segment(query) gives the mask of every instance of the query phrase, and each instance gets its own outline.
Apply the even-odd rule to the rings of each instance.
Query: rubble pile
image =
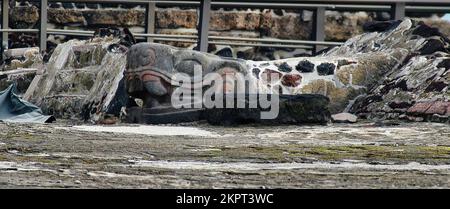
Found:
[[[44,112],[59,118],[76,118],[98,122],[109,119],[118,117],[120,112],[120,108],[126,104],[127,97],[123,90],[122,78],[126,63],[126,51],[115,50],[109,51],[120,42],[120,39],[112,36],[100,37],[89,40],[72,40],[62,44],[58,45],[46,66],[44,73],[35,77],[30,87],[24,96],[25,99],[41,107]]]

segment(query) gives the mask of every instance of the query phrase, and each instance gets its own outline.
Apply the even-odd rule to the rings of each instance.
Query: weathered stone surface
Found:
[[[216,52],[215,54],[222,57],[233,57],[232,49],[227,47],[225,48],[224,48]]]
[[[449,116],[450,116],[450,105],[448,105],[446,110],[446,114],[444,115]]]
[[[326,11],[326,19],[325,30],[326,40],[335,41],[345,41],[350,38],[358,34],[361,34],[363,31],[362,25],[365,23],[373,20],[373,18],[369,16],[369,14],[365,12],[358,12],[354,13],[346,12]]]
[[[51,23],[64,25],[69,24],[75,24],[95,26],[98,25],[106,25],[127,27],[134,26],[144,26],[144,12],[141,10],[126,10],[122,9],[108,10],[90,10],[68,9],[48,9],[48,18]]]
[[[181,10],[177,11],[173,10],[161,10],[156,12],[156,26],[160,28],[177,28],[181,27],[186,28],[196,28],[198,16],[196,11],[194,10]]]
[[[424,120],[430,120],[433,114],[442,115],[446,112],[443,104],[448,100],[448,81],[445,61],[448,51],[448,39],[436,30],[416,21],[406,20],[399,23],[391,23],[381,30],[385,32],[373,32],[351,38],[344,46],[332,50],[323,56],[338,55],[342,56],[353,53],[363,55],[358,58],[352,57],[359,62],[350,65],[346,65],[337,70],[337,76],[345,85],[364,86],[369,90],[368,95],[357,98],[351,109],[353,113],[370,118],[389,118],[396,119],[403,114],[420,117]],[[380,37],[381,33],[393,38]],[[434,105],[433,101],[438,101]]]
[[[366,32],[383,32],[391,29],[397,26],[401,21],[399,20],[396,20],[392,21],[370,21],[363,24],[363,30]]]
[[[310,80],[309,84],[305,85],[301,88],[301,93],[312,94],[319,94],[324,95],[330,98],[330,109],[331,113],[336,113],[341,112],[345,109],[348,104],[349,100],[353,99],[358,95],[363,93],[365,91],[362,89],[358,90],[351,87],[347,88],[343,87],[344,88],[339,88],[336,84],[331,81],[326,80],[322,79],[315,79],[311,81]]]
[[[435,114],[440,115],[445,115],[447,108],[450,104],[450,102],[434,101],[436,102],[432,102],[431,106],[426,110],[425,114],[429,114],[431,115]]]
[[[423,21],[425,24],[433,28],[437,28],[438,29],[440,33],[444,34],[446,37],[450,37],[450,29],[449,25],[450,23],[446,20],[445,20],[438,18],[419,18],[419,20]]]
[[[21,48],[6,50],[4,54],[5,58],[5,64],[3,68],[3,70],[7,71],[10,70],[15,70],[21,68],[40,68],[43,64],[43,58],[41,54],[39,52],[39,48],[35,47],[33,48]]]
[[[181,126],[139,126],[122,124],[118,126],[75,126],[61,122],[54,124],[20,124],[0,123],[1,150],[0,157],[10,162],[1,161],[0,183],[4,189],[28,188],[61,189],[69,187],[79,189],[108,189],[112,188],[135,189],[159,188],[166,189],[180,188],[189,189],[213,188],[220,189],[234,188],[253,189],[257,188],[278,189],[288,188],[295,189],[355,189],[382,188],[387,189],[450,188],[449,173],[450,126],[433,123],[400,123],[393,127],[386,127],[387,123],[364,123],[356,125],[302,126],[291,125],[273,126],[257,126],[251,125],[231,127],[211,126],[203,123],[185,124]],[[332,209],[336,203],[329,200],[326,204]],[[194,133],[206,133],[206,137],[190,135]],[[39,162],[32,165],[28,162]]]
[[[11,26],[14,28],[29,28],[34,26],[39,20],[39,9],[35,6],[27,7],[29,6],[18,6],[20,7],[15,7],[11,8],[10,13],[10,21],[12,24]]]
[[[356,123],[358,118],[357,116],[349,113],[341,113],[337,114],[331,115],[332,121],[336,123]]]
[[[264,35],[266,36],[283,39],[289,39],[300,40],[309,39],[312,30],[310,22],[306,22],[302,21],[300,14],[292,13],[281,16],[273,15],[272,10],[264,10],[261,15],[261,24],[260,28],[264,31]]]
[[[39,48],[20,48],[16,49],[10,49],[5,51],[3,55],[5,59],[4,61],[3,72],[0,73],[6,73],[0,76],[0,91],[5,89],[11,85],[11,84],[16,83],[17,94],[21,95],[25,93],[38,70],[42,69],[43,65],[42,55],[39,52]]]
[[[79,10],[67,9],[49,9],[48,12],[48,21],[55,24],[84,24],[86,20],[85,19],[83,15],[83,12]]]
[[[211,13],[210,28],[212,30],[220,31],[233,30],[250,30],[248,31],[257,30],[260,26],[260,22],[261,16],[259,12],[234,11],[228,12],[219,10],[221,11],[215,11]]]
[[[268,111],[262,108],[246,108],[242,109],[236,108],[218,108],[206,109],[204,116],[209,123],[215,125],[234,125],[251,123],[274,124],[302,124],[306,123],[325,124],[330,120],[330,114],[327,108],[329,101],[325,96],[319,95],[282,95],[280,98],[280,111],[278,115],[275,119],[261,119],[261,112]],[[224,102],[228,98],[224,97]],[[236,99],[236,97],[232,97],[231,99]],[[236,100],[234,104],[238,104]],[[248,95],[245,99],[248,100]]]
[[[2,91],[9,87],[11,84],[16,83],[16,89],[17,91],[15,93],[22,95],[26,92],[28,88],[36,74],[36,72],[25,72],[23,73],[14,74],[10,75],[0,76],[0,91]]]
[[[121,108],[126,105],[127,99],[122,80],[126,62],[126,58],[125,53],[121,52],[115,53],[108,51],[109,46],[120,42],[118,38],[107,37],[105,38],[96,38],[85,41],[72,40],[63,44],[58,45],[46,66],[44,73],[36,76],[24,97],[26,99],[41,107],[44,112],[59,118],[77,118],[91,121],[97,123],[119,116]]]
[[[144,25],[144,13],[140,11],[136,10],[87,10],[83,11],[83,15],[88,25],[112,25],[129,26]]]

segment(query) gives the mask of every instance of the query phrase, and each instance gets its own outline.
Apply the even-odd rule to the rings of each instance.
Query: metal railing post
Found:
[[[2,0],[2,29],[8,29],[9,27],[9,0]],[[8,32],[2,32],[2,47],[4,44],[7,48],[8,46]]]
[[[398,2],[396,3],[391,5],[391,19],[396,20],[401,20],[405,18],[405,10],[406,6],[405,2]]]
[[[154,34],[155,32],[155,27],[156,21],[155,23],[156,13],[156,3],[154,2],[149,2],[146,6],[146,18],[145,33],[150,34]],[[152,37],[147,37],[147,42],[152,42],[154,41]]]
[[[40,13],[39,32],[39,43],[40,51],[42,52],[46,51],[47,47],[47,12],[48,0],[41,0],[40,5]]]
[[[197,49],[202,52],[207,52],[208,48],[208,36],[209,26],[210,16],[211,4],[211,0],[201,0],[200,8],[200,12],[198,26],[198,40]]]
[[[317,7],[315,11],[314,10],[313,23],[313,37],[312,37],[314,41],[324,41],[325,39],[325,7]],[[324,48],[324,46],[320,46],[316,44],[314,47],[313,53],[315,54]]]

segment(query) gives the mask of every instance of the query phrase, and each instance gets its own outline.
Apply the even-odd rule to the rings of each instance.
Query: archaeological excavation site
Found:
[[[243,1],[225,0],[164,1],[142,0],[1,0],[0,135],[0,189],[72,188],[83,189],[421,189],[449,189],[450,183],[450,2],[443,0],[326,0]]]

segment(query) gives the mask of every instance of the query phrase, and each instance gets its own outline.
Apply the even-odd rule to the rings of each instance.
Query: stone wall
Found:
[[[210,29],[211,35],[257,38],[269,37],[274,38],[296,40],[310,40],[312,29],[312,12],[305,10],[294,10],[290,9],[282,10],[258,9],[214,9],[211,16]],[[142,6],[106,4],[100,5],[96,4],[72,3],[50,3],[48,13],[50,28],[94,30],[100,27],[127,27],[133,32],[139,33],[144,32],[145,16],[145,10]],[[333,41],[344,41],[353,36],[362,33],[362,25],[366,22],[373,20],[384,20],[389,18],[389,14],[385,13],[349,12],[326,11],[326,40]],[[158,7],[156,13],[156,32],[164,34],[181,34],[192,35],[197,33],[196,26],[199,12],[194,8],[181,8],[177,7],[167,8]],[[213,45],[209,47],[210,52],[228,56],[232,56],[240,58],[258,60],[269,60],[309,55],[311,51],[306,51],[302,49],[276,49],[264,47],[236,47]],[[10,25],[15,28],[36,28],[39,17],[39,12],[37,6],[26,3],[17,3],[11,11]],[[36,43],[36,39],[26,35],[12,37],[13,42],[11,47],[23,46],[24,42]],[[55,43],[61,43],[73,38],[65,36],[49,36],[49,48],[55,47]],[[190,43],[172,42],[160,42],[162,43],[182,47],[192,48],[196,46]]]

